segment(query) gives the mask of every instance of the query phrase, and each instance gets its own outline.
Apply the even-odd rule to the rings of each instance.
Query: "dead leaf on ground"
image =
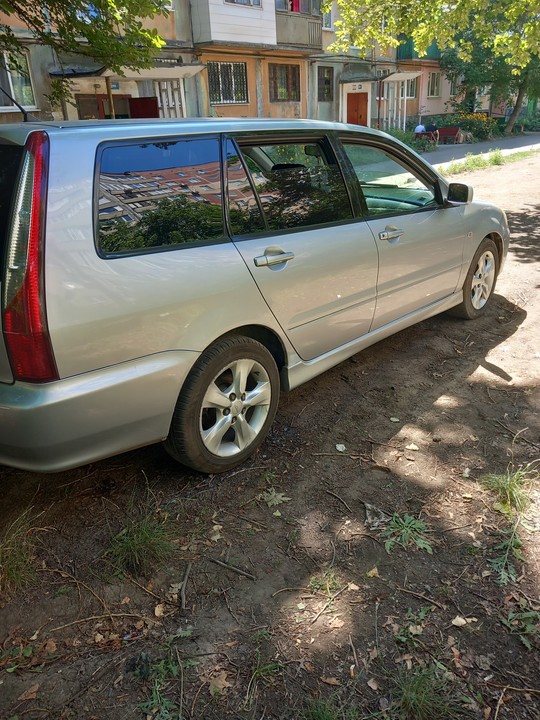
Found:
[[[213,698],[214,697],[221,696],[227,688],[231,687],[231,683],[228,682],[227,677],[227,673],[225,670],[215,677],[210,678],[209,683],[209,691]]]
[[[20,695],[17,699],[19,701],[28,701],[33,700],[36,698],[40,685],[36,683],[29,688]]]
[[[161,604],[157,604],[154,608],[154,613],[155,617],[161,617],[163,616],[165,611],[164,604],[160,603]]]
[[[378,568],[377,567],[373,567],[372,569],[367,572],[367,576],[370,577],[380,577],[379,574]]]
[[[377,681],[373,678],[371,678],[367,683],[367,684],[372,690],[377,691],[379,688]]]
[[[333,686],[340,686],[340,682],[337,678],[333,677],[328,677],[323,676],[319,677],[320,681],[328,685]]]

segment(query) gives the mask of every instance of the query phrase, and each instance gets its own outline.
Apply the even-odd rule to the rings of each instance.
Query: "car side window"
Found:
[[[134,143],[108,144],[102,149],[99,167],[98,213],[97,224],[99,250],[107,256],[177,248],[186,244],[197,244],[224,239],[224,229],[219,142],[217,138],[154,140]]]
[[[228,208],[231,231],[234,236],[264,231],[266,227],[264,219],[251,184],[237,148],[231,140],[227,140],[226,151],[227,185]]]
[[[353,215],[347,189],[340,168],[334,161],[322,141],[301,143],[297,142],[284,142],[272,144],[241,144],[241,150],[262,208],[268,229],[277,231],[290,228],[312,226],[351,219]]]
[[[367,208],[368,216],[417,211],[428,206],[433,207],[436,203],[436,197],[434,185],[427,182],[414,173],[412,169],[402,163],[382,149],[362,144],[343,142],[343,147],[357,177]]]

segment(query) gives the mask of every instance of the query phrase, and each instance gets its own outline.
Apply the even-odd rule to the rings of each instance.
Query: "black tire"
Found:
[[[447,312],[451,315],[470,320],[476,319],[484,313],[491,303],[496,284],[499,268],[499,255],[495,242],[489,238],[485,238],[481,243],[474,256],[463,285],[463,302]]]
[[[279,373],[273,356],[262,344],[248,337],[237,336],[222,339],[207,349],[189,374],[176,405],[165,447],[171,456],[183,464],[204,473],[218,473],[228,471],[245,461],[261,444],[267,435],[275,415],[279,399]]]

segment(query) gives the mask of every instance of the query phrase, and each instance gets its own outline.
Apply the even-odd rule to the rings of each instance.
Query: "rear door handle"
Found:
[[[379,232],[378,236],[380,240],[384,240],[389,241],[393,239],[396,239],[400,237],[404,234],[404,231],[405,230],[391,227]]]
[[[284,263],[289,261],[295,258],[294,252],[284,252],[274,255],[266,255],[259,256],[254,258],[254,263],[256,267],[263,267],[275,265]]]

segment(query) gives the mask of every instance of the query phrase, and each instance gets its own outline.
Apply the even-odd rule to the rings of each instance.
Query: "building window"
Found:
[[[228,62],[207,62],[210,101],[211,105],[222,104],[239,104],[248,102],[248,92],[246,63]]]
[[[330,12],[325,12],[323,15],[323,21],[322,25],[323,29],[328,30],[333,30],[332,11],[328,11]]]
[[[269,64],[270,98],[270,102],[293,101],[300,101],[300,65]]]
[[[400,89],[400,97],[408,99],[416,98],[417,94],[417,78],[413,78],[402,83]],[[405,94],[403,93],[405,89]]]
[[[276,10],[281,11],[315,15],[320,16],[321,14],[320,6],[321,4],[320,0],[275,0],[275,4]]]
[[[261,7],[262,0],[225,0],[226,3],[233,4],[256,7]]]
[[[449,93],[451,97],[455,97],[458,94],[460,82],[460,79],[456,78],[452,78],[450,82],[450,88]]]
[[[334,97],[334,68],[330,66],[318,66],[318,101],[333,101]]]
[[[0,54],[0,87],[4,88],[14,99],[17,103],[26,108],[35,108],[35,97],[30,76],[28,61],[26,55],[23,54],[9,57],[6,53]],[[0,109],[16,109],[14,103],[2,92],[0,92]]]
[[[440,72],[429,72],[428,88],[427,97],[440,97]]]

